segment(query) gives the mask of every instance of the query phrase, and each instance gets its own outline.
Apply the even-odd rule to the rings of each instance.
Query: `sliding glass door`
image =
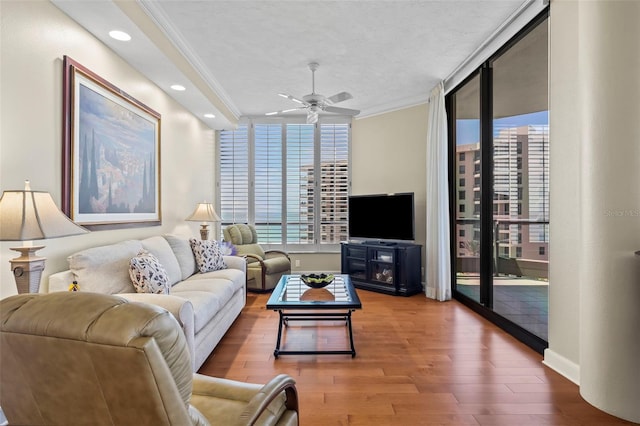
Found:
[[[481,198],[480,117],[480,75],[477,73],[454,93],[455,125],[455,137],[456,141],[454,157],[455,183],[455,231],[456,269],[457,273],[455,278],[456,288],[461,293],[479,303],[483,303],[480,292],[480,260],[481,256],[480,235],[481,216],[480,205]]]
[[[494,311],[541,338],[547,341],[548,305],[549,196],[549,150],[547,57],[548,27],[546,19],[534,28],[491,63],[492,75],[493,123],[493,204],[494,246],[493,307]]]
[[[454,269],[454,295],[538,350],[546,346],[548,321],[549,179],[548,75],[548,29],[546,16],[541,16],[512,40],[448,95],[447,102],[450,134],[452,214],[455,218],[452,230]]]

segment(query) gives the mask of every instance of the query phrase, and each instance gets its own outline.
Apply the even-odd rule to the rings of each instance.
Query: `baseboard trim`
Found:
[[[555,371],[579,386],[580,384],[580,366],[572,361],[552,350],[548,348],[544,350],[544,357],[543,364]]]

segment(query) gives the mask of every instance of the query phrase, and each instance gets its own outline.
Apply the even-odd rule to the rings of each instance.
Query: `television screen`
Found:
[[[395,194],[383,194],[350,196],[348,204],[349,238],[360,239],[385,240],[414,240],[414,193],[397,193]]]

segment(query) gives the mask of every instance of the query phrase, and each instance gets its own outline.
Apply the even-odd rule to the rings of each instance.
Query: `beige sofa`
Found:
[[[188,238],[174,235],[163,235],[140,240],[129,240],[109,245],[86,249],[69,256],[69,270],[53,274],[49,277],[49,292],[66,291],[74,280],[78,283],[79,291],[115,294],[131,301],[148,303],[162,307],[172,313],[183,329],[191,355],[193,371],[197,371],[224,335],[246,304],[246,266],[244,258],[224,255],[226,269],[203,273],[199,272]],[[129,262],[142,248],[156,256],[168,274],[170,287],[170,295],[160,294],[137,293],[129,275]]]

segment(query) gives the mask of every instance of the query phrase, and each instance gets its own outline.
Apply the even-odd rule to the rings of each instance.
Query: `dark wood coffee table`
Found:
[[[363,307],[348,275],[335,275],[334,281],[322,289],[315,289],[308,286],[302,281],[300,275],[284,275],[274,289],[267,303],[266,308],[279,312],[279,323],[277,341],[274,354],[276,358],[280,355],[348,354],[355,358],[356,353],[353,338],[351,316],[352,312]],[[348,330],[351,350],[300,350],[296,351],[280,350],[283,326],[288,326],[288,321],[329,321],[344,320]]]

